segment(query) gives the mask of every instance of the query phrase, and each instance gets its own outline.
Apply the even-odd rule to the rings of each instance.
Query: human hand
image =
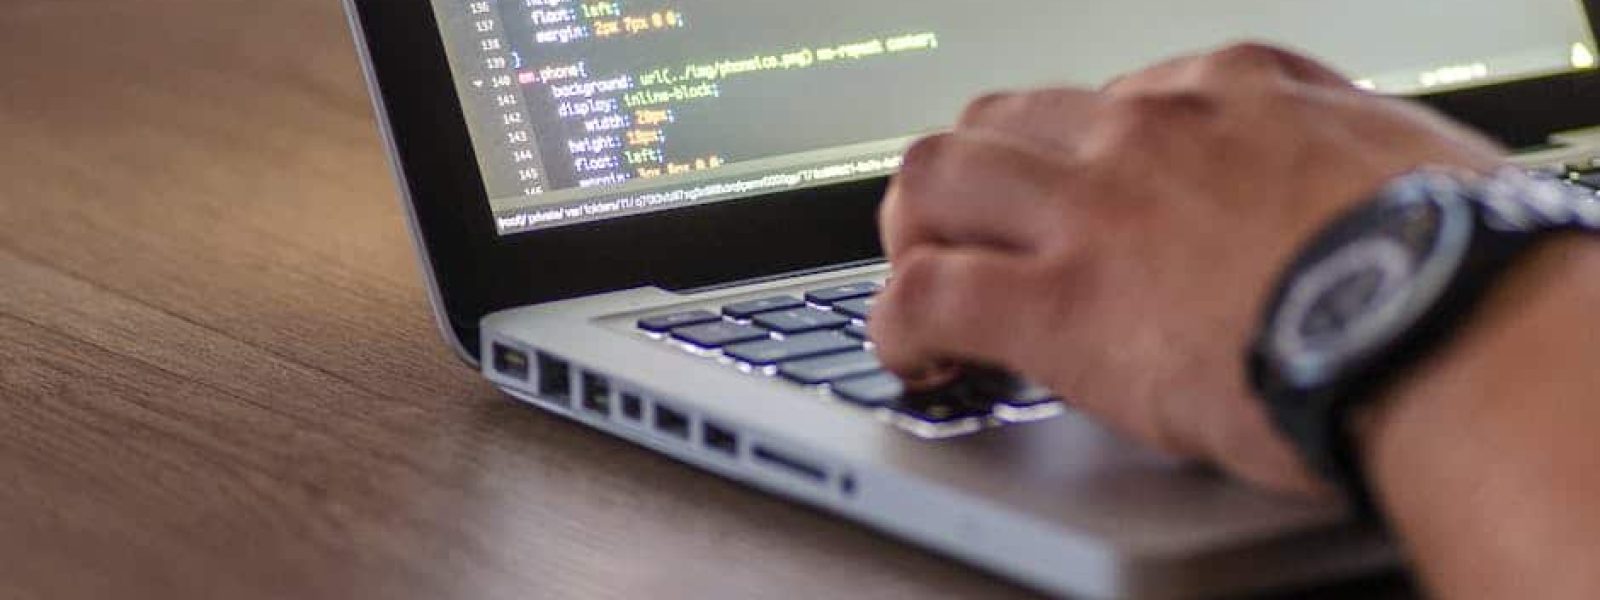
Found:
[[[1115,428],[1172,455],[1211,461],[1247,481],[1280,491],[1315,493],[1323,488],[1274,429],[1245,381],[1245,352],[1271,284],[1302,244],[1343,210],[1368,197],[1394,177],[1424,165],[1490,171],[1504,162],[1496,145],[1416,105],[1363,92],[1332,71],[1304,57],[1260,45],[1239,45],[1206,55],[1179,59],[1119,80],[1099,91],[1060,89],[989,96],[971,104],[954,131],[924,139],[911,147],[882,207],[881,225],[895,276],[875,306],[871,333],[886,366],[910,378],[939,363],[972,363],[1004,367],[1055,390]]]

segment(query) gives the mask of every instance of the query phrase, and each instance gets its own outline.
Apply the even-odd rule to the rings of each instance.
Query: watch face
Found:
[[[1353,362],[1387,346],[1409,329],[1443,292],[1462,262],[1472,231],[1473,214],[1465,199],[1451,187],[1436,190],[1427,186],[1411,185],[1390,189],[1383,201],[1374,203],[1340,220],[1312,245],[1312,250],[1300,259],[1271,317],[1268,341],[1272,357],[1295,385],[1309,387],[1325,384]]]

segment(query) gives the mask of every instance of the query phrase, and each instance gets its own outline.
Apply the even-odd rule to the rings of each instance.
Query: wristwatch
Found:
[[[1346,492],[1357,515],[1371,520],[1378,517],[1347,426],[1352,409],[1375,401],[1384,389],[1431,352],[1443,346],[1503,273],[1537,241],[1575,231],[1600,232],[1600,196],[1559,179],[1507,169],[1489,176],[1425,168],[1397,178],[1368,201],[1342,216],[1315,238],[1289,266],[1270,300],[1248,358],[1249,378],[1277,427],[1297,448],[1308,465]]]

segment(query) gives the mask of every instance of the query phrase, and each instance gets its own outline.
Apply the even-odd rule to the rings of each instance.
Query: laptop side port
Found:
[[[538,394],[547,400],[564,404],[569,403],[572,395],[572,379],[570,365],[565,361],[541,352],[536,354],[536,358],[538,370]]]
[[[739,440],[737,434],[725,427],[709,422],[703,424],[702,435],[702,443],[707,449],[731,458],[737,456]]]
[[[825,484],[827,480],[827,472],[825,468],[806,460],[797,458],[785,453],[757,444],[752,451],[752,455],[757,463],[767,467],[775,468],[790,475],[805,479],[817,484]]]
[[[519,381],[527,381],[530,375],[531,365],[527,353],[495,342],[492,346],[492,364],[496,373]]]
[[[690,431],[690,420],[684,413],[657,403],[654,412],[654,426],[657,431],[666,435],[683,440],[688,440]]]
[[[586,372],[582,373],[582,398],[580,404],[581,408],[588,412],[603,416],[609,416],[611,407],[611,388],[610,381],[604,377],[593,373]]]
[[[637,394],[624,391],[619,394],[621,416],[627,421],[640,422],[643,420],[644,408],[644,401],[642,397]]]

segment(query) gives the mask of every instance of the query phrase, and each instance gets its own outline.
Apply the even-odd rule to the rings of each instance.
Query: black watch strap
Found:
[[[1600,199],[1594,192],[1556,179],[1532,176],[1510,168],[1487,178],[1470,178],[1432,170],[1420,171],[1400,178],[1370,201],[1339,220],[1317,238],[1287,272],[1249,358],[1249,377],[1280,431],[1297,447],[1306,463],[1345,492],[1359,518],[1380,520],[1349,425],[1353,409],[1373,401],[1413,367],[1450,340],[1503,275],[1534,243],[1560,233],[1577,231],[1600,233]],[[1308,268],[1320,245],[1324,248],[1355,228],[1370,226],[1385,204],[1423,195],[1457,204],[1472,216],[1470,244],[1431,304],[1381,344],[1319,379],[1297,376],[1273,350],[1269,342],[1278,313],[1298,273]]]

